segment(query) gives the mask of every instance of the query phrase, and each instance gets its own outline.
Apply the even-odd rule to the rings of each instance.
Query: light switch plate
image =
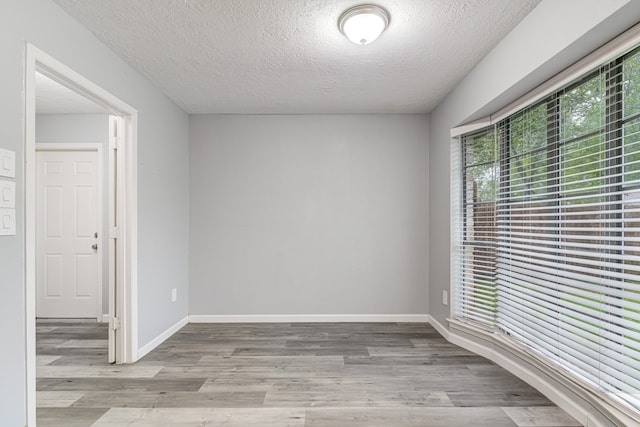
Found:
[[[0,209],[0,236],[11,236],[16,235],[16,213],[15,209]]]
[[[0,180],[0,208],[15,208],[15,182],[3,180]]]
[[[15,153],[16,152],[0,148],[0,176],[12,178],[15,178]]]
[[[442,293],[442,301],[443,305],[447,306],[448,304],[448,292],[445,290],[443,290]]]

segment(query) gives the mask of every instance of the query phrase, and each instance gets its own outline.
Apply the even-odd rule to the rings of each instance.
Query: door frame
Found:
[[[98,249],[96,254],[97,258],[98,281],[99,285],[96,291],[96,319],[98,323],[102,323],[106,319],[103,319],[103,314],[104,269],[103,257],[104,255],[104,209],[104,190],[105,181],[103,173],[103,144],[99,143],[35,143],[35,152],[96,152],[98,159],[97,171],[99,179],[99,183],[97,191],[97,196],[100,208],[97,213],[99,226],[97,243]],[[115,272],[110,269],[115,267],[115,263],[108,262],[109,273],[109,277],[115,277]],[[36,204],[36,211],[42,208]],[[36,168],[36,183],[37,181],[37,166]],[[109,316],[111,312],[111,307],[109,307]]]
[[[25,330],[27,426],[36,426],[36,285],[35,281],[36,265],[36,235],[35,231],[36,219],[36,174],[35,155],[36,151],[35,132],[36,110],[35,75],[37,71],[104,107],[123,124],[118,140],[109,141],[109,157],[114,159],[113,169],[117,169],[118,173],[114,188],[110,188],[109,211],[113,213],[115,223],[110,223],[110,241],[116,252],[116,274],[114,288],[109,297],[115,299],[111,314],[116,313],[119,321],[110,321],[110,326],[116,327],[115,336],[116,363],[134,363],[138,357],[137,250],[137,110],[43,51],[27,42],[25,46],[24,156],[25,203],[24,207],[25,271]]]

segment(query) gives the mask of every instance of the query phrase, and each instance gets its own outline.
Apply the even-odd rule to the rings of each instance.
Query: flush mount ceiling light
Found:
[[[366,45],[374,41],[385,31],[389,24],[390,18],[388,12],[379,6],[368,4],[353,7],[345,11],[340,17],[338,21],[338,26],[341,32],[351,41],[356,44],[362,45]]]

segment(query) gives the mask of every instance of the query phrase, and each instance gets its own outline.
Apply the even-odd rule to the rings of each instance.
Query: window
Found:
[[[462,173],[464,185],[462,193],[462,214],[464,225],[462,232],[463,249],[461,254],[464,259],[461,278],[464,291],[459,300],[458,309],[465,318],[491,324],[495,321],[496,311],[495,261],[496,255],[496,246],[495,211],[497,191],[497,177],[495,129],[487,129],[476,134],[466,137],[462,149],[463,164]]]
[[[636,49],[530,106],[486,128],[463,135],[452,148],[452,206],[454,231],[452,277],[456,297],[453,310],[456,319],[488,328],[514,342],[529,347],[537,355],[602,395],[640,413],[640,49]]]

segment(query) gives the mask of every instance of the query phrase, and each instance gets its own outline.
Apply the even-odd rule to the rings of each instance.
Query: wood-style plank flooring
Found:
[[[531,426],[566,427],[580,425],[529,385],[487,360],[447,342],[429,324],[366,323],[190,324],[134,365],[120,366],[107,364],[106,327],[91,321],[38,321],[37,332],[37,417],[39,426],[216,426],[401,427],[527,427]]]

